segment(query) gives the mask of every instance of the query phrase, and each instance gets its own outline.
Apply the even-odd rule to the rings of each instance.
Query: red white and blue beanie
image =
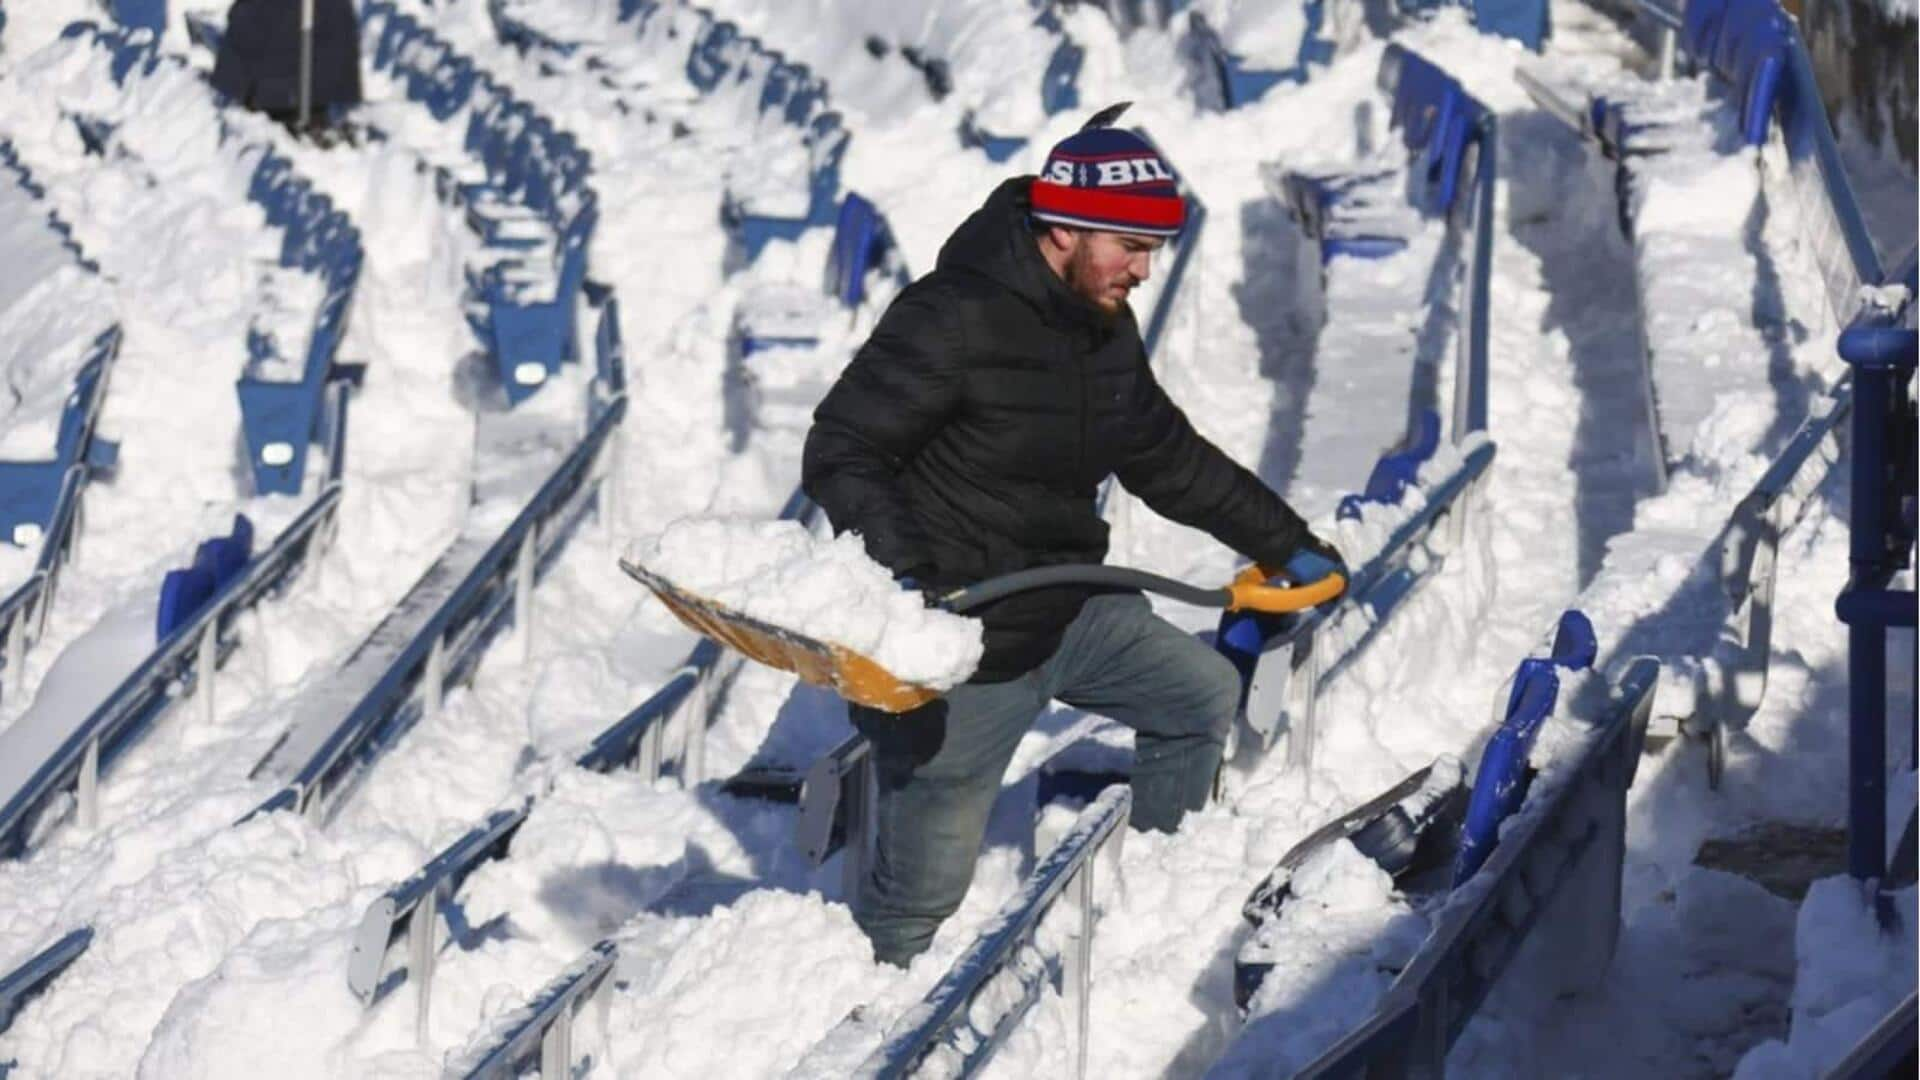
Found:
[[[1180,232],[1185,218],[1185,201],[1178,192],[1176,176],[1160,153],[1145,139],[1131,131],[1115,127],[1088,127],[1061,141],[1049,153],[1044,168],[1031,184],[1031,212],[1033,219],[1066,226],[1172,238]]]

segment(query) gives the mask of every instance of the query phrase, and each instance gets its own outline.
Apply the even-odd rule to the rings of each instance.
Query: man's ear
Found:
[[[1061,225],[1049,223],[1046,229],[1045,238],[1054,249],[1063,254],[1071,252],[1075,246],[1077,233],[1072,229]]]

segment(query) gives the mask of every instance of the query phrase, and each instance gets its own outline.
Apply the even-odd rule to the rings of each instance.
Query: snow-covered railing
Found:
[[[529,796],[513,806],[494,811],[403,882],[376,898],[361,917],[349,963],[348,984],[363,1005],[371,1006],[404,981],[414,982],[417,1014],[423,1019],[430,1005],[432,977],[439,948],[439,914],[442,906],[453,900],[466,879],[484,862],[507,857],[512,839],[533,809],[538,796]],[[690,788],[704,780],[704,740],[713,704],[712,690],[743,662],[711,641],[701,640],[659,691],[596,737],[575,760],[577,767],[603,773],[634,767],[642,783],[658,782],[671,765],[683,786]],[[797,489],[780,515],[782,519],[808,522],[818,511]],[[405,937],[410,961],[404,971],[386,972],[389,951]],[[680,757],[671,761],[667,755],[669,747],[679,747]]]
[[[1187,199],[1188,217],[1179,235],[1167,243],[1172,249],[1164,274],[1164,280],[1156,295],[1141,336],[1143,345],[1149,360],[1154,357],[1185,278],[1187,270],[1200,243],[1207,218],[1207,210],[1196,194],[1182,183],[1183,195]]]
[[[97,437],[95,428],[122,336],[118,323],[97,337],[81,369],[63,412],[55,458],[49,462],[15,463],[0,462],[0,498],[8,498],[21,493],[5,485],[13,472],[22,473],[37,502],[41,479],[57,479],[51,491],[50,512],[38,537],[41,545],[28,579],[0,601],[0,696],[20,689],[26,650],[43,635],[48,613],[57,596],[59,575],[82,529],[81,496],[93,477],[110,471],[118,453],[115,445]]]
[[[531,592],[598,498],[604,476],[599,463],[627,408],[624,387],[615,385],[607,394],[587,435],[560,464],[509,526],[477,555],[463,539],[442,555],[334,679],[335,694],[319,694],[304,721],[297,720],[286,738],[265,756],[253,772],[281,779],[283,787],[253,813],[292,810],[326,821],[349,796],[372,763],[423,717],[438,716],[445,691],[465,679],[509,616],[530,634]],[[330,716],[335,705],[345,705],[344,715]]]
[[[1497,447],[1481,433],[1476,433],[1459,447],[1460,459],[1448,472],[1421,485],[1424,503],[1393,527],[1375,553],[1352,572],[1347,591],[1336,604],[1287,617],[1279,629],[1259,643],[1257,652],[1227,654],[1241,664],[1251,663],[1248,691],[1235,736],[1235,760],[1250,765],[1286,735],[1288,768],[1303,768],[1311,763],[1316,729],[1316,703],[1322,683],[1337,677],[1365,650],[1394,611],[1438,570],[1446,546],[1459,540],[1477,483],[1491,464]],[[1438,546],[1431,541],[1444,523],[1450,536]]]
[[[572,1048],[572,1023],[576,1014],[595,998],[607,981],[619,953],[613,941],[603,941],[544,988],[528,1004],[501,1017],[444,1071],[447,1076],[478,1080],[512,1080],[536,1066],[542,1077],[569,1077],[575,1075]]]
[[[63,797],[71,789],[83,829],[98,824],[98,776],[164,712],[186,697],[196,698],[203,719],[211,719],[217,670],[236,649],[241,615],[269,596],[280,594],[308,562],[324,551],[332,532],[342,493],[341,477],[345,456],[346,383],[334,383],[328,415],[330,476],[314,501],[246,569],[186,622],[170,632],[120,686],[65,738],[18,791],[0,794],[0,859],[23,856],[37,832],[45,827],[44,812],[53,807],[64,813]]]
[[[1677,701],[1653,716],[1650,733],[1660,739],[1684,733],[1707,739],[1709,786],[1718,787],[1728,733],[1743,730],[1764,699],[1769,675],[1773,603],[1779,542],[1805,512],[1810,498],[1839,454],[1838,433],[1853,404],[1852,381],[1844,380],[1812,407],[1809,414],[1751,491],[1737,505],[1712,548],[1719,555],[1715,570],[1730,607],[1718,641],[1701,672],[1702,683],[1693,701]]]
[[[1578,750],[1559,756],[1536,780],[1527,802],[1500,830],[1498,846],[1474,875],[1454,889],[1435,915],[1434,928],[1366,1021],[1308,1067],[1301,1075],[1382,1077],[1443,1074],[1446,1054],[1533,930],[1553,933],[1557,972],[1576,985],[1601,973],[1618,934],[1621,862],[1625,839],[1625,797],[1635,770],[1659,672],[1658,662],[1642,657],[1629,664]],[[1540,919],[1557,900],[1556,917],[1542,928]]]
[[[1087,809],[920,1004],[898,1018],[886,1040],[853,1074],[862,1077],[892,1078],[913,1075],[966,1076],[982,1067],[1039,999],[1046,984],[1052,982],[1066,1000],[1076,1042],[1073,1076],[1085,1076],[1091,977],[1091,951],[1096,921],[1093,901],[1095,860],[1105,851],[1116,869],[1133,798],[1129,787],[1118,785],[1107,788]],[[1060,951],[1050,955],[1038,937],[1045,918],[1068,891],[1078,919]]]
[[[1917,476],[1915,433],[1920,420],[1913,383],[1920,356],[1920,333],[1916,333],[1916,290],[1920,290],[1915,252],[1910,250],[1895,276],[1881,283],[1839,339],[1838,352],[1851,367],[1855,398],[1851,435],[1849,580],[1836,602],[1837,616],[1847,625],[1849,646],[1849,787],[1848,870],[1861,881],[1881,877],[1886,849],[1887,630],[1916,626],[1916,591],[1893,588],[1895,576],[1913,565],[1920,480]]]
[[[4,1033],[27,1000],[44,989],[81,955],[87,950],[93,940],[93,931],[85,926],[70,932],[11,972],[0,977],[0,1033]],[[0,1076],[5,1076],[9,1063],[0,1063]]]
[[[1903,1074],[1902,1066],[1911,1067],[1917,1038],[1920,1034],[1920,999],[1911,993],[1893,1009],[1837,1064],[1823,1074],[1824,1080],[1874,1080]]]

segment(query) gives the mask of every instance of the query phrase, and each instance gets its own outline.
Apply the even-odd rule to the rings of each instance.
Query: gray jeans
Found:
[[[1208,800],[1240,694],[1240,675],[1230,662],[1200,640],[1153,614],[1144,596],[1127,592],[1091,598],[1068,629],[1058,650],[1043,665],[1010,682],[962,685],[937,702],[898,716],[861,708],[851,709],[854,723],[873,743],[878,778],[877,845],[872,871],[854,903],[854,914],[881,961],[902,965],[927,947],[939,925],[956,910],[970,885],[989,814],[1016,746],[1051,698],[1115,720],[1136,731],[1131,824],[1138,829],[1175,830],[1187,809],[1198,809]]]

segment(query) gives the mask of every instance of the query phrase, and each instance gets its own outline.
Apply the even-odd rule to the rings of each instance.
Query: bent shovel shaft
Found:
[[[960,614],[1013,594],[1046,587],[1072,585],[1146,590],[1196,606],[1280,613],[1302,610],[1338,596],[1345,586],[1345,579],[1336,573],[1313,583],[1288,587],[1265,586],[1268,573],[1259,567],[1248,567],[1228,587],[1202,587],[1137,569],[1096,564],[1074,564],[1035,568],[1011,573],[943,594],[936,599],[946,609]]]

